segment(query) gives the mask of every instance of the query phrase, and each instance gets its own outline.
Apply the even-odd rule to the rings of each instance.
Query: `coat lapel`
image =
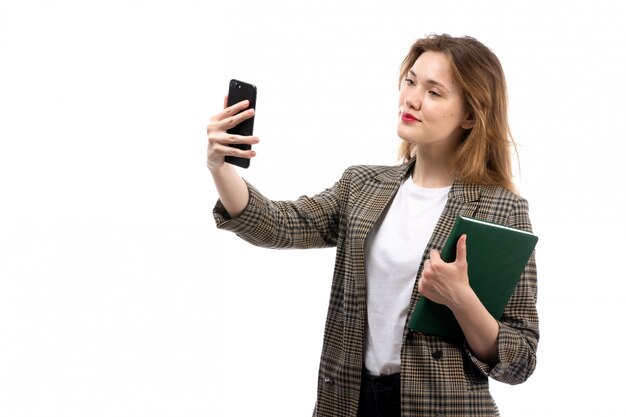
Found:
[[[397,166],[378,175],[368,180],[363,186],[353,204],[353,211],[351,216],[352,222],[349,227],[353,233],[353,255],[357,265],[365,265],[364,258],[364,249],[365,239],[381,215],[397,192],[402,182],[405,178],[414,161],[410,161],[402,165]]]
[[[350,203],[350,210],[348,227],[350,239],[347,256],[351,259],[351,263],[353,267],[353,274],[347,278],[345,283],[346,293],[356,294],[356,298],[350,297],[346,299],[347,305],[343,308],[346,313],[346,327],[356,329],[364,329],[366,318],[366,289],[364,249],[367,236],[396,193],[412,165],[412,161],[405,164],[394,167],[366,180],[354,199]],[[351,347],[357,352],[362,350],[362,337],[351,339],[356,345]]]

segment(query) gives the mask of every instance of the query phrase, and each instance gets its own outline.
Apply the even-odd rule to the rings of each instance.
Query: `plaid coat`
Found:
[[[336,258],[319,371],[317,400],[313,416],[320,417],[353,417],[357,415],[363,355],[366,302],[364,244],[366,236],[396,192],[413,165],[413,161],[397,166],[356,166],[348,168],[334,186],[313,197],[304,196],[295,201],[271,202],[249,184],[249,205],[237,219],[230,219],[219,200],[213,212],[218,227],[234,232],[252,244],[269,248],[288,248],[337,247]],[[510,384],[523,383],[534,372],[539,334],[536,307],[536,268],[533,254],[499,323],[499,333],[497,342],[498,364],[490,366],[475,357],[466,344],[453,344],[439,337],[412,332],[405,326],[401,354],[401,376],[402,416],[499,416],[498,410],[489,392],[488,377]],[[410,312],[420,296],[416,287],[430,249],[441,249],[457,215],[470,216],[531,231],[526,200],[501,188],[465,184],[457,181],[452,185],[445,207],[416,271],[417,277],[410,303]]]

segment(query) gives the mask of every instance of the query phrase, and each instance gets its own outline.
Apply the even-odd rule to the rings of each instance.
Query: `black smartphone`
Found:
[[[232,79],[229,85],[229,91],[228,95],[227,106],[230,106],[244,100],[249,100],[250,104],[244,111],[251,108],[256,109],[256,105],[257,89],[254,85],[244,82],[238,80]],[[253,135],[254,116],[226,131],[227,133],[248,136]],[[226,156],[224,161],[244,168],[248,168],[250,164],[250,159],[246,158],[230,156]],[[247,144],[231,144],[229,146],[245,150],[251,149],[251,145]]]

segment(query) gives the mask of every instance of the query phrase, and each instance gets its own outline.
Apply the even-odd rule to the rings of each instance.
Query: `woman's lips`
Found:
[[[405,122],[411,123],[413,122],[417,122],[421,121],[409,113],[403,112],[401,115],[402,120]]]

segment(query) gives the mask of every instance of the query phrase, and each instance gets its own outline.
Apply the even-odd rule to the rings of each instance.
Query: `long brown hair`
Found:
[[[451,170],[455,178],[465,182],[486,185],[497,185],[515,192],[512,176],[510,147],[517,150],[510,131],[508,120],[506,80],[500,62],[494,53],[482,43],[471,37],[452,37],[446,34],[429,36],[418,40],[412,45],[400,68],[400,84],[405,79],[408,72],[420,55],[427,51],[444,53],[448,58],[453,75],[462,89],[466,107],[474,117],[475,125],[467,130],[451,159]],[[417,146],[408,142],[403,142],[399,152],[402,159],[407,162],[416,154]]]

